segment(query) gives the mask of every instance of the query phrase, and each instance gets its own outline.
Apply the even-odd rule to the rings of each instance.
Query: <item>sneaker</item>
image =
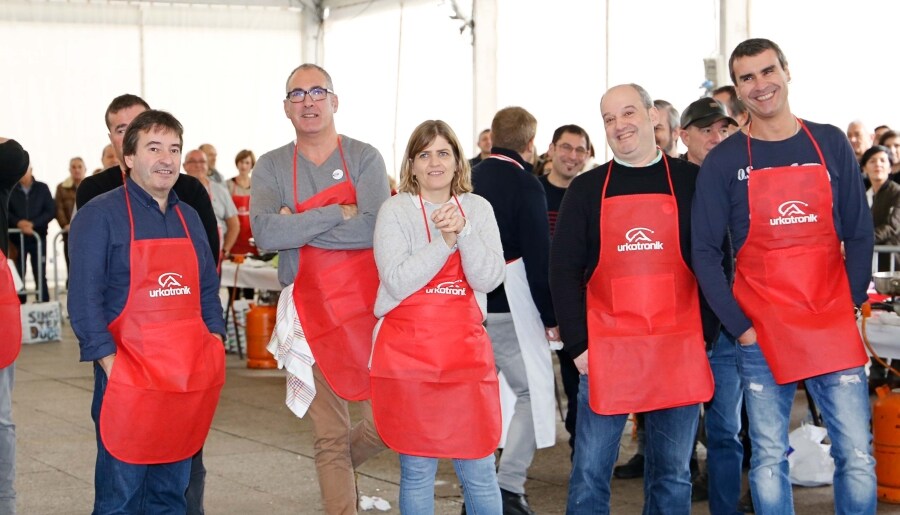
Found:
[[[613,474],[614,477],[620,479],[629,479],[642,478],[644,473],[644,454],[635,454],[626,464],[614,467]]]
[[[529,507],[525,494],[517,494],[500,488],[503,507],[503,515],[536,515],[534,511]]]

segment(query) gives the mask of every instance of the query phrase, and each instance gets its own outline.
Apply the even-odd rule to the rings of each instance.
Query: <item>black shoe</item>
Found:
[[[748,489],[746,493],[742,496],[738,502],[737,511],[744,513],[755,513],[752,497],[750,490]]]
[[[500,488],[503,507],[503,515],[536,515],[527,502],[527,497],[523,494],[517,494]]]
[[[696,478],[692,480],[692,489],[691,502],[699,502],[708,500],[709,496],[708,489],[708,475],[705,473],[699,473]]]
[[[629,479],[642,478],[644,473],[644,454],[636,454],[625,464],[614,467],[613,474],[614,477],[620,479]]]

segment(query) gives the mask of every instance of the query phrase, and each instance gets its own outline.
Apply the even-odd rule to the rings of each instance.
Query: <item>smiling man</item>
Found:
[[[323,508],[327,514],[356,514],[358,505],[354,468],[385,448],[374,427],[370,402],[368,365],[375,322],[374,308],[378,277],[372,250],[375,219],[379,207],[390,196],[383,158],[373,146],[337,133],[334,118],[340,104],[330,75],[322,68],[309,62],[296,68],[288,76],[282,108],[294,127],[294,141],[262,155],[254,168],[250,215],[253,234],[258,248],[279,251],[278,277],[283,287],[292,284],[295,308],[311,351],[313,384],[304,384],[304,398],[296,402],[295,413],[308,413],[313,423],[316,463]],[[361,401],[362,420],[351,426],[348,401]]]
[[[738,336],[737,362],[747,408],[752,449],[750,480],[753,502],[758,513],[794,513],[788,463],[788,426],[797,382],[803,380],[825,419],[835,461],[834,490],[836,513],[876,513],[876,486],[869,428],[870,410],[864,364],[868,361],[854,318],[854,308],[866,301],[872,261],[873,228],[856,157],[844,134],[837,127],[801,120],[792,113],[788,97],[791,75],[786,58],[779,46],[768,39],[750,39],[738,44],[729,59],[730,73],[739,96],[751,113],[751,123],[711,150],[702,165],[692,212],[694,268],[707,300],[730,334]],[[723,272],[722,240],[729,231],[736,257],[735,278],[733,289]]]
[[[135,117],[123,136],[123,164],[130,173],[123,186],[97,197],[80,209],[71,226],[72,269],[68,305],[72,326],[81,347],[81,361],[94,361],[95,387],[91,413],[97,429],[94,513],[186,513],[188,506],[185,495],[191,471],[192,458],[201,448],[208,433],[225,378],[222,338],[225,330],[215,265],[202,224],[195,210],[179,200],[172,189],[179,176],[183,128],[173,115],[148,109]]]
[[[548,154],[552,159],[552,167],[550,173],[537,178],[545,189],[551,240],[555,231],[558,214],[564,195],[571,183],[584,167],[590,156],[591,143],[587,132],[578,125],[571,124],[561,126],[554,131]],[[569,435],[569,445],[574,450],[577,413],[577,398],[579,374],[570,355],[561,349],[556,351],[560,365],[560,372],[567,400],[567,410],[565,418],[565,426]]]
[[[563,200],[551,253],[550,282],[562,339],[581,376],[578,395],[577,440],[570,479],[567,514],[610,513],[610,483],[624,425],[629,413],[644,413],[646,467],[644,513],[690,514],[691,508],[691,481],[689,463],[699,416],[699,404],[711,398],[714,384],[706,357],[698,289],[690,267],[690,205],[698,170],[695,164],[668,157],[657,147],[653,132],[660,115],[646,90],[634,83],[611,87],[600,100],[606,136],[615,159],[575,178]]]

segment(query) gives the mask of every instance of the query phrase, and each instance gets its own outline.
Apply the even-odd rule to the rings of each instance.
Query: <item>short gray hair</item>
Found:
[[[333,81],[329,73],[323,68],[313,63],[304,63],[292,70],[287,79],[285,88],[287,93],[289,93],[288,89],[290,81],[294,74],[300,71],[311,69],[318,71],[325,77],[326,83],[325,85],[327,89],[334,91]]]
[[[671,130],[675,130],[680,125],[680,116],[678,112],[670,102],[661,99],[657,99],[652,103],[658,110],[666,113],[668,117],[669,127]]]

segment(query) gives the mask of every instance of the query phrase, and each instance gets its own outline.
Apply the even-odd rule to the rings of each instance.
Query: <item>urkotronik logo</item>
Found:
[[[796,200],[783,202],[778,208],[779,217],[770,219],[770,225],[774,226],[807,223],[814,223],[818,222],[818,215],[805,212],[808,210],[808,204],[804,202]]]
[[[463,281],[460,279],[458,280],[439,283],[436,287],[426,288],[425,293],[428,294],[434,294],[451,295],[462,296],[466,294],[466,288],[458,285]]]
[[[174,272],[162,273],[158,278],[158,283],[160,287],[154,290],[150,290],[149,294],[151,298],[166,297],[180,295],[186,295],[190,294],[190,287],[184,286],[181,283],[182,275]]]
[[[650,237],[655,233],[652,229],[641,227],[636,227],[627,231],[625,234],[626,243],[620,244],[616,247],[619,252],[660,250],[663,250],[663,243]]]

